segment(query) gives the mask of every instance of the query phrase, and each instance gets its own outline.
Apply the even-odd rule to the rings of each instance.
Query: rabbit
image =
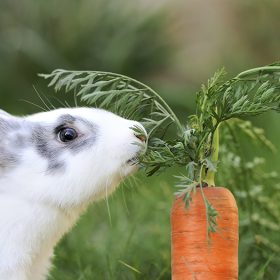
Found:
[[[130,127],[137,126],[145,130],[139,122],[125,119],[110,112],[100,109],[81,107],[83,108],[63,108],[22,117],[16,117],[0,109],[0,261],[0,280],[42,280],[47,278],[51,265],[54,248],[60,239],[74,226],[81,214],[85,212],[90,203],[106,197],[114,191],[124,178],[138,169],[137,154],[145,152],[147,136],[138,137]]]

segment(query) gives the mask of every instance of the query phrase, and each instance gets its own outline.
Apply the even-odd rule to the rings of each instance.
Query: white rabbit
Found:
[[[0,109],[0,258],[0,280],[42,280],[47,278],[54,247],[62,237],[66,233],[72,228],[81,214],[91,202],[105,197],[113,192],[122,179],[137,169],[136,156],[144,149],[146,138],[136,136],[131,128],[136,125],[143,127],[137,122],[125,119],[104,110],[88,108],[67,108],[36,114],[21,118],[10,115]]]

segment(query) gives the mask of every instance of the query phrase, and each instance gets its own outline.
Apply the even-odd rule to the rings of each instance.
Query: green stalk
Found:
[[[205,93],[201,107],[201,114],[199,120],[199,125],[200,133],[203,129],[203,116],[205,109],[207,101],[207,96]],[[197,150],[199,158],[203,158],[204,152],[204,151],[205,150],[201,149],[204,142],[209,135],[205,134],[203,138],[200,142]],[[200,182],[202,182],[205,177],[206,173],[206,169],[204,165],[202,164],[200,175]]]
[[[280,66],[266,66],[262,67],[259,67],[247,70],[243,72],[242,72],[235,77],[237,78],[241,78],[251,75],[256,74],[260,72],[274,72],[278,70],[279,72],[280,70]]]
[[[216,162],[218,161],[219,155],[219,137],[220,139],[219,132],[219,125],[218,125],[214,132],[212,145],[213,153],[212,151],[211,161],[215,163]],[[215,172],[210,170],[208,170],[205,180],[209,187],[210,186],[215,186]]]

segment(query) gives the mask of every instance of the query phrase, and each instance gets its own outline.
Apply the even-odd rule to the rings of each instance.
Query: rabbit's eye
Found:
[[[63,142],[68,142],[72,141],[77,138],[78,134],[75,129],[71,128],[64,128],[60,130],[58,135],[60,140]]]

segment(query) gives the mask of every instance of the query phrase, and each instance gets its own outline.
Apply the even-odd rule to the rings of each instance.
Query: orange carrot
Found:
[[[185,203],[181,197],[175,200],[171,213],[172,243],[171,253],[172,255],[172,280],[229,280],[238,279],[238,211],[234,197],[228,189],[220,187],[207,187],[203,189],[205,195],[209,201],[218,212],[217,225],[217,232],[211,234],[210,241],[207,234],[207,221],[204,201],[199,187],[192,196],[192,200],[188,209],[185,208]]]

